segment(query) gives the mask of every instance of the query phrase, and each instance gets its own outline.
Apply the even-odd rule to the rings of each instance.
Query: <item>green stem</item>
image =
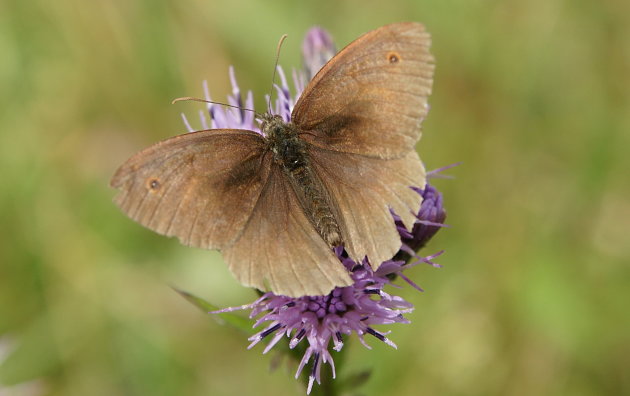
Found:
[[[342,393],[342,389],[347,390],[347,386],[338,380],[334,379],[332,375],[332,365],[323,363],[321,356],[318,364],[320,367],[320,376],[321,384],[314,383],[309,396],[337,396]],[[296,362],[300,362],[306,351],[307,347],[306,343],[300,343],[295,349],[287,349],[289,354]],[[309,382],[309,376],[311,372],[313,363],[312,356],[310,362],[304,368],[301,374],[300,378],[306,390]],[[337,374],[340,368],[343,364],[346,356],[346,348],[338,352],[332,351],[333,357],[336,364]]]

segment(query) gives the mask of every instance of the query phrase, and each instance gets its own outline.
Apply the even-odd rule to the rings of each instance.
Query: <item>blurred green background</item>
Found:
[[[341,374],[372,368],[373,376],[361,390],[366,395],[630,395],[630,100],[630,1],[494,1],[472,0],[384,1],[152,1],[2,0],[0,4],[0,379],[0,395],[303,395],[303,389],[284,365],[269,375],[270,355],[262,355],[262,346],[246,351],[247,339],[194,308],[169,288],[173,284],[225,307],[252,301],[256,294],[233,281],[218,253],[187,248],[136,225],[113,206],[109,178],[124,159],[149,144],[184,131],[179,112],[194,117],[201,105],[192,103],[169,104],[174,97],[202,94],[201,81],[207,79],[214,98],[224,98],[230,91],[227,67],[234,64],[241,88],[255,90],[259,110],[269,86],[277,41],[283,32],[289,34],[280,59],[285,68],[299,65],[302,34],[315,23],[328,29],[340,47],[366,31],[391,22],[409,20],[423,21],[432,34],[437,65],[432,106],[418,149],[430,169],[463,160],[463,165],[448,172],[457,178],[434,182],[445,196],[451,228],[440,232],[425,252],[447,249],[439,261],[445,268],[416,267],[407,274],[427,290],[424,294],[405,287],[400,293],[417,306],[410,325],[391,326],[398,351],[371,339],[372,352],[352,341]]]

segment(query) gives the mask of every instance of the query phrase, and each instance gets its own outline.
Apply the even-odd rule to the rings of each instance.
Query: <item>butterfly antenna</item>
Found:
[[[268,105],[268,113],[271,114],[271,105],[274,85],[276,73],[277,70],[280,53],[281,48],[283,43],[288,36],[285,33],[280,39],[277,46],[275,63],[274,65],[272,78],[269,98]]]
[[[173,100],[172,103],[173,104],[184,101],[192,101],[219,105],[234,108],[245,111],[253,112],[257,117],[261,117],[261,114],[260,114],[254,110],[237,106],[232,105],[224,103],[207,100],[194,97],[181,97]]]

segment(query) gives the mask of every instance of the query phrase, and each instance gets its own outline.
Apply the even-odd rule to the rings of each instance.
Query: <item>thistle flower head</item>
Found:
[[[308,296],[295,298],[267,292],[251,304],[215,311],[215,313],[230,312],[236,310],[250,310],[250,318],[257,318],[254,327],[265,326],[262,330],[249,338],[251,348],[264,339],[270,340],[262,353],[266,353],[285,337],[289,339],[289,347],[293,350],[299,343],[307,343],[306,351],[297,369],[296,378],[300,375],[306,364],[312,359],[307,390],[309,394],[314,382],[321,382],[321,368],[324,363],[330,364],[334,379],[335,369],[330,349],[340,352],[344,345],[344,338],[355,334],[364,347],[371,348],[365,339],[365,335],[369,335],[396,349],[396,344],[387,337],[389,333],[376,330],[373,326],[410,322],[403,315],[413,310],[413,305],[399,296],[392,295],[383,289],[392,283],[393,275],[398,275],[413,287],[422,290],[412,281],[401,272],[422,262],[437,266],[432,260],[442,252],[422,258],[414,253],[415,261],[390,260],[382,263],[375,272],[366,258],[359,264],[350,259],[342,248],[337,248],[336,253],[339,259],[348,270],[354,282],[351,286],[336,288],[326,296]],[[438,226],[436,214],[444,213],[440,200],[431,199],[429,194],[439,194],[434,188],[427,184],[424,189],[416,189],[425,198],[418,214],[418,224],[430,223],[433,228]],[[434,233],[428,234],[425,228],[415,227],[410,233],[407,229],[401,238],[413,241],[422,240],[425,244]]]
[[[422,248],[437,232],[444,224],[446,217],[446,212],[443,205],[443,198],[441,193],[434,187],[427,183],[424,188],[412,187],[416,192],[423,196],[423,201],[420,209],[416,216],[416,221],[410,231],[406,229],[400,217],[393,213],[394,220],[401,237],[402,245],[400,250],[393,259],[407,261],[412,258],[418,259],[416,252]]]
[[[289,339],[289,348],[295,348],[300,342],[309,344],[296,372],[296,379],[307,363],[312,359],[307,392],[309,394],[314,381],[320,382],[320,373],[323,362],[330,364],[335,377],[334,363],[329,348],[339,352],[344,346],[344,336],[356,334],[363,345],[370,348],[364,339],[365,334],[370,335],[395,348],[395,344],[382,333],[374,329],[373,325],[400,323],[409,323],[402,314],[410,312],[413,308],[410,303],[399,297],[390,295],[382,289],[389,283],[388,272],[399,270],[402,263],[392,263],[388,271],[373,271],[367,261],[358,264],[348,258],[344,257],[343,250],[337,250],[338,255],[341,261],[351,273],[354,282],[352,286],[335,288],[331,293],[325,296],[310,296],[294,298],[266,293],[256,301],[248,306],[252,318],[261,315],[257,320],[255,326],[266,324],[265,328],[249,338],[251,342],[249,349],[267,337],[272,337],[263,352],[268,351],[285,336]]]

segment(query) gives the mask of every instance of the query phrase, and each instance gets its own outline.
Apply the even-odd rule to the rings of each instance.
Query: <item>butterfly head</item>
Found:
[[[283,119],[280,115],[275,115],[270,113],[266,113],[261,116],[261,130],[263,134],[268,137],[275,136],[281,134],[281,130],[286,124]]]

